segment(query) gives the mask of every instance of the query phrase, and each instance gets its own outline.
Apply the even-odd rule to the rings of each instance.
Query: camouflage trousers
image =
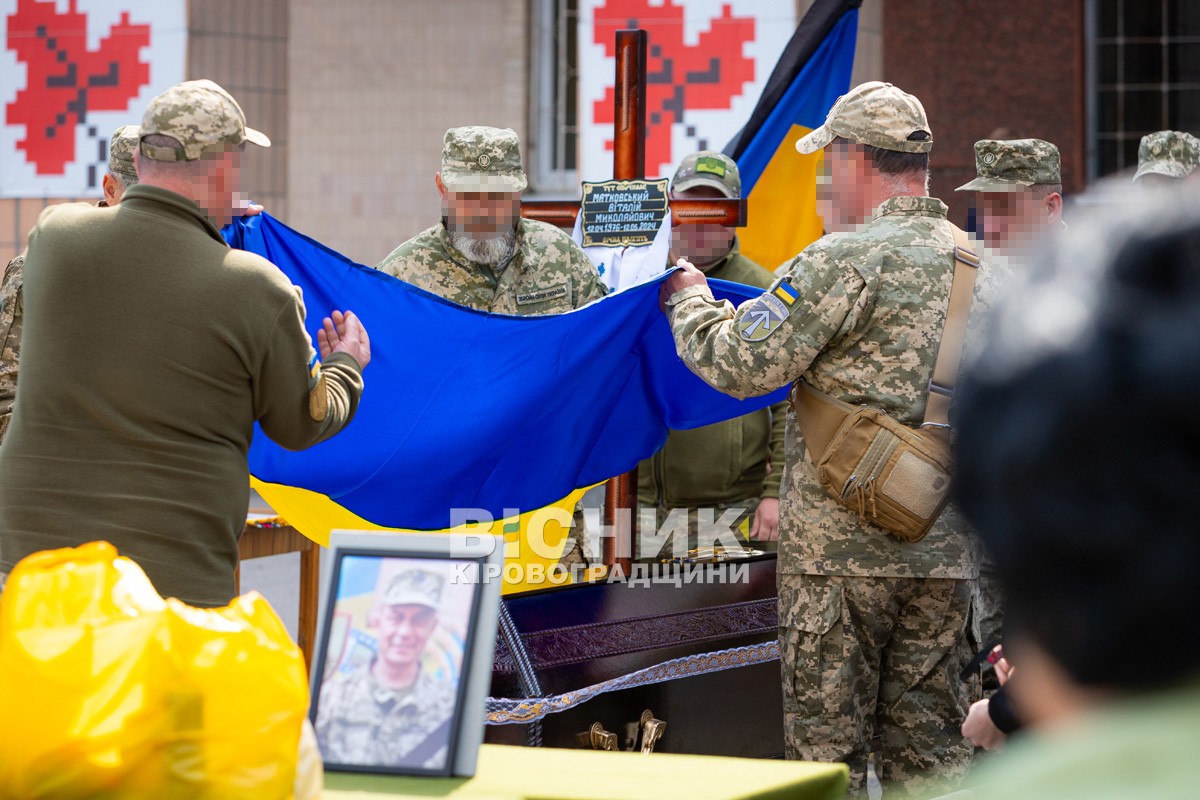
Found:
[[[973,748],[959,730],[970,704],[980,696],[978,676],[964,683],[959,675],[977,650],[973,616],[975,581],[920,578],[849,577],[779,574],[780,634],[785,726],[785,755],[791,759],[849,763],[852,798],[865,798],[868,755],[874,753],[877,772],[888,798],[921,795],[957,784],[970,768]]]
[[[976,615],[979,622],[980,638],[980,647],[986,646],[990,642],[1002,639],[1003,613],[1002,588],[991,564],[985,559],[981,566],[976,599]],[[999,688],[998,678],[994,670],[985,668],[983,675],[983,688],[985,692],[993,692]]]
[[[573,567],[585,567],[598,560],[597,555],[588,553],[584,545],[586,540],[586,526],[584,518],[582,502],[576,504],[573,514],[572,522],[567,541],[557,563],[561,566],[569,570]]]

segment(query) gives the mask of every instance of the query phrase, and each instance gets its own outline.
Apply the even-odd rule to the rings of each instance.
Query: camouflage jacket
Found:
[[[488,312],[523,316],[562,313],[604,296],[606,291],[592,262],[570,237],[552,225],[523,218],[519,223],[516,251],[507,263],[496,269],[470,261],[451,246],[445,227],[439,223],[399,246],[376,267],[381,270],[457,304]]]
[[[668,313],[680,356],[692,370],[718,389],[739,398],[761,394],[802,378],[820,390],[849,403],[874,405],[906,425],[917,426],[923,419],[926,394],[945,317],[953,271],[953,233],[942,201],[926,197],[896,197],[882,203],[870,221],[854,232],[826,235],[799,254],[767,293],[734,309],[728,302],[715,302],[706,287],[689,287],[669,298]],[[904,543],[839,505],[820,487],[792,413],[788,415],[780,509],[780,571],[786,573],[905,577],[972,578],[979,574],[977,549],[958,510],[951,506],[942,515],[928,536],[918,543]],[[992,283],[981,274],[977,281],[973,317],[985,311]]]
[[[439,732],[439,728],[453,716],[455,703],[454,688],[450,683],[438,681],[422,670],[412,688],[401,691],[389,689],[375,680],[369,664],[362,668],[335,676],[323,686],[319,697],[316,730],[319,748],[325,761],[340,764],[442,768],[447,760],[450,731]],[[442,745],[420,764],[409,763],[408,755],[429,738],[434,733]]]
[[[22,322],[22,296],[24,253],[11,260],[6,267],[0,287],[0,369],[0,442],[7,430],[15,398],[19,365]]]
[[[664,508],[718,506],[763,498],[778,498],[784,453],[786,402],[741,417],[690,430],[672,430],[661,450],[638,466],[638,503]],[[725,258],[705,269],[706,277],[767,289],[773,280],[772,274],[740,253],[740,244],[737,238]]]

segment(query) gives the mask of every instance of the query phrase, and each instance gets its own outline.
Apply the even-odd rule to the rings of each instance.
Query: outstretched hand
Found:
[[[337,352],[343,352],[354,358],[361,368],[365,368],[370,361],[370,342],[366,329],[351,311],[342,312],[335,309],[331,315],[323,320],[322,328],[318,330],[317,337],[318,346],[322,360]]]

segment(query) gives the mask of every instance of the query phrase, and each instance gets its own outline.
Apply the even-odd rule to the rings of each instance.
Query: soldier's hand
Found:
[[[988,710],[989,698],[985,698],[972,704],[961,729],[962,734],[976,746],[989,751],[993,750],[1002,749],[1006,738],[1005,734],[998,729],[991,719]]]
[[[669,276],[660,287],[659,300],[660,308],[665,313],[668,301],[672,295],[681,290],[690,286],[703,285],[707,284],[704,274],[685,259],[681,258],[675,263],[680,269]]]
[[[236,214],[245,217],[259,215],[264,210],[264,206],[251,202],[246,194],[238,192],[236,200],[235,209]]]
[[[361,368],[365,368],[370,361],[370,343],[366,329],[352,312],[334,310],[330,316],[324,319],[317,335],[318,346],[323,360],[333,353],[343,352],[354,358]]]
[[[998,681],[1001,686],[1005,685],[1011,677],[1015,670],[1009,663],[1006,658],[1002,657],[995,662],[993,666],[997,676]],[[997,646],[996,650],[1000,650],[1000,646]]]
[[[762,498],[754,514],[750,535],[751,540],[766,541],[777,541],[779,537],[778,528],[778,498]]]

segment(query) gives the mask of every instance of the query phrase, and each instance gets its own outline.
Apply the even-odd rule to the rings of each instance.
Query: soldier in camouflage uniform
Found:
[[[681,359],[712,386],[736,397],[759,395],[800,379],[844,403],[874,405],[909,427],[920,425],[946,312],[954,262],[954,234],[943,202],[927,195],[928,155],[933,139],[920,101],[887,83],[872,82],[855,87],[832,107],[825,124],[797,142],[802,154],[823,149],[827,175],[820,200],[830,230],[846,231],[826,235],[800,253],[767,293],[736,308],[714,300],[701,272],[686,264],[665,283],[661,295]],[[850,764],[852,793],[865,797],[867,755],[874,751],[891,796],[928,791],[934,782],[958,780],[970,765],[972,750],[957,728],[978,691],[978,678],[963,683],[958,676],[978,647],[972,611],[978,564],[976,549],[956,508],[948,508],[921,542],[905,543],[838,504],[820,485],[793,415],[789,413],[780,509],[779,605],[787,757]],[[976,307],[986,284],[977,280]]]
[[[980,140],[974,146],[977,169],[976,178],[957,188],[958,192],[974,192],[978,223],[978,234],[985,248],[989,265],[996,269],[1000,261],[1011,262],[1022,257],[1032,243],[1064,225],[1062,218],[1063,203],[1060,152],[1054,144],[1040,139],[1018,139],[1014,140]]]
[[[980,253],[994,277],[1008,277],[1020,271],[1033,243],[1067,226],[1062,220],[1062,188],[1060,151],[1053,143],[1039,139],[1018,139],[1014,140],[981,140],[974,144],[977,177],[954,190],[960,192],[975,192],[979,238],[983,241]],[[989,643],[1000,639],[1003,619],[1000,589],[989,560],[985,557],[982,561],[976,610],[982,642]],[[988,688],[996,688],[989,680]]]
[[[659,531],[673,510],[688,512],[688,549],[714,544],[734,544],[748,536],[757,541],[773,541],[778,539],[778,500],[783,461],[784,423],[787,405],[783,403],[744,416],[692,430],[671,431],[662,449],[638,466],[638,502],[642,508],[655,507]],[[682,256],[700,268],[708,277],[766,289],[774,279],[771,273],[741,254],[736,229],[716,224],[678,225],[671,230],[671,262]],[[672,199],[740,198],[741,180],[737,164],[723,153],[704,150],[684,157],[671,180]],[[638,559],[649,560],[681,555],[686,548],[672,536],[653,540],[643,531],[646,541],[639,542]],[[725,524],[700,536],[699,510],[712,510],[714,522],[738,514],[733,534]]]
[[[512,130],[473,126],[449,129],[445,134],[441,170],[434,178],[442,201],[442,221],[396,248],[376,268],[458,304],[490,312],[524,316],[566,312],[603,296],[606,291],[592,262],[571,238],[550,224],[520,218],[521,193],[528,184],[522,167],[517,136]]]
[[[21,253],[7,264],[0,287],[0,399],[0,441],[9,426],[18,378],[22,324],[22,291],[25,254]],[[138,144],[140,128],[134,125],[123,125],[113,133],[110,144],[108,169],[102,180],[103,199],[96,204],[101,207],[117,205],[126,189],[138,182],[133,154]]]
[[[1189,133],[1169,130],[1165,130],[1145,135],[1140,142],[1138,154],[1138,167],[1133,177],[1134,181],[1143,184],[1169,183],[1183,179],[1192,174],[1200,163],[1200,139]]]
[[[528,186],[521,160],[518,137],[513,130],[472,125],[446,130],[440,169],[434,178],[442,203],[442,221],[397,247],[376,268],[460,305],[488,312],[523,316],[565,313],[607,294],[594,263],[572,239],[553,225],[520,217],[521,192]],[[559,563],[566,568],[587,562],[582,546],[583,514],[578,504],[573,517],[571,539]]]
[[[319,747],[326,763],[440,769],[446,763],[455,695],[453,684],[436,680],[420,667],[426,643],[438,624],[437,612],[443,583],[441,575],[421,570],[408,570],[391,577],[377,614],[378,652],[375,660],[351,672],[335,676],[322,687],[318,702],[316,729]]]

